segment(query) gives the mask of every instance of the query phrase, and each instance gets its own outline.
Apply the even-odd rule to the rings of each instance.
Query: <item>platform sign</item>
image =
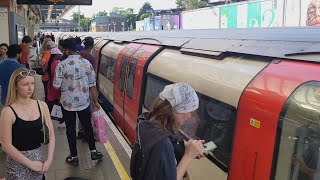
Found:
[[[17,4],[30,4],[47,5],[92,5],[92,0],[17,0]]]

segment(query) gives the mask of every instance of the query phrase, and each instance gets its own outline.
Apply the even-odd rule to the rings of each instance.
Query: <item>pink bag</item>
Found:
[[[99,110],[100,111],[93,112],[92,117],[92,122],[94,134],[96,139],[99,143],[103,144],[107,142],[107,134],[106,125],[107,127],[106,120],[104,118],[103,113]]]

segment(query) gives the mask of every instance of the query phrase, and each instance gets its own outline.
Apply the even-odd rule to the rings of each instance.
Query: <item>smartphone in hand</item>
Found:
[[[205,152],[209,152],[212,151],[217,148],[217,145],[212,141],[209,142],[205,144],[204,143],[204,148]]]

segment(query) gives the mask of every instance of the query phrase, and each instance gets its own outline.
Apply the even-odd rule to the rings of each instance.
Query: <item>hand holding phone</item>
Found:
[[[217,145],[212,141],[209,142],[205,144],[204,145],[204,151],[207,152],[213,151],[213,150],[217,148]]]

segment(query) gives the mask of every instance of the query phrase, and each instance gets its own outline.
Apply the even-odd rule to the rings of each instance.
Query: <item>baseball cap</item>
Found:
[[[58,48],[54,48],[50,50],[50,54],[58,54],[62,55],[62,53]]]

